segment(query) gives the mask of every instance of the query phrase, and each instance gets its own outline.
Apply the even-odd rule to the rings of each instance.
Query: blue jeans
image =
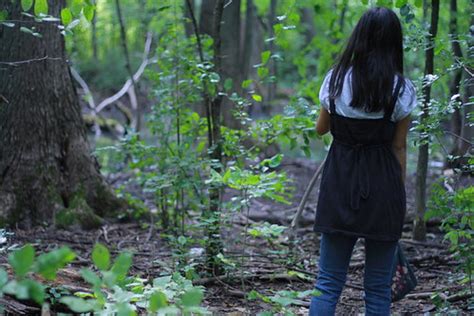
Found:
[[[316,289],[320,291],[321,295],[312,297],[309,313],[310,316],[324,316],[335,315],[336,306],[346,280],[347,271],[354,246],[358,238],[343,235],[322,233],[320,248],[320,256],[318,277],[316,283]],[[365,315],[370,316],[374,315],[381,316],[390,315],[391,295],[391,275],[397,241],[378,241],[365,239],[365,249],[366,255],[364,277],[364,297],[366,313]]]

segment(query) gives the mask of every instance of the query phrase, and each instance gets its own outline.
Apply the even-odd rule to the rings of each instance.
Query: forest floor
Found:
[[[285,159],[281,166],[294,181],[295,188],[292,205],[288,206],[261,199],[253,201],[248,216],[240,213],[233,214],[231,223],[224,231],[225,257],[244,265],[231,273],[225,278],[208,277],[195,282],[206,287],[205,304],[214,315],[255,315],[259,312],[272,310],[272,306],[260,300],[247,300],[245,293],[254,290],[270,297],[280,290],[301,291],[313,289],[315,278],[318,272],[319,236],[312,232],[312,223],[317,195],[316,187],[307,204],[297,235],[293,260],[289,260],[288,250],[288,233],[284,233],[274,242],[248,237],[246,243],[242,243],[242,234],[246,222],[252,224],[264,220],[274,224],[288,225],[307,184],[318,166],[313,162],[302,159]],[[90,253],[95,242],[106,244],[113,254],[127,249],[134,253],[132,273],[151,279],[173,271],[176,258],[159,233],[137,223],[111,223],[97,230],[85,231],[77,229],[64,230],[47,227],[42,227],[31,230],[12,230],[6,241],[0,245],[0,250],[27,243],[35,244],[37,250],[51,250],[61,245],[69,245],[78,255],[73,263],[59,274],[56,284],[71,290],[83,289],[87,287],[79,275],[80,268],[91,265]],[[411,240],[411,219],[413,215],[413,199],[414,177],[410,175],[407,179],[408,212],[401,243],[418,279],[418,287],[401,301],[393,303],[392,310],[394,315],[414,315],[432,312],[437,308],[430,298],[437,291],[455,309],[466,315],[474,311],[468,311],[468,301],[466,297],[455,295],[464,288],[457,283],[462,274],[456,270],[456,260],[449,252],[447,242],[441,240],[443,236],[435,222],[429,224],[427,242],[416,242]],[[337,315],[356,315],[364,312],[363,290],[364,250],[363,239],[359,239],[353,252],[346,285],[337,308]],[[309,297],[299,300],[292,310],[299,315],[308,315]],[[40,311],[31,306],[21,306],[20,301],[16,306],[17,310],[23,309],[27,315]],[[6,255],[0,255],[0,264],[6,264]],[[226,199],[236,193],[227,191]],[[433,180],[437,174],[431,174]]]

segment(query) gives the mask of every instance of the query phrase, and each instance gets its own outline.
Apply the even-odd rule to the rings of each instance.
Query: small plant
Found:
[[[188,313],[207,314],[206,310],[200,307],[203,297],[203,289],[199,287],[194,287],[191,281],[183,277],[179,273],[154,279],[151,284],[144,279],[128,275],[132,262],[132,254],[127,252],[119,254],[112,265],[109,250],[101,244],[96,244],[92,253],[92,260],[99,273],[86,268],[81,270],[81,274],[84,280],[92,286],[93,293],[87,293],[79,292],[72,296],[61,298],[61,302],[65,304],[75,312],[79,313],[92,312],[104,315],[118,314],[123,315],[136,315],[139,309],[143,309],[149,312],[156,313],[171,314]]]
[[[14,251],[8,256],[8,261],[12,268],[14,273],[14,278],[10,280],[6,271],[0,268],[0,295],[3,293],[14,296],[20,300],[32,300],[39,305],[43,304],[46,298],[45,287],[34,275],[40,276],[47,280],[55,280],[57,271],[65,266],[75,258],[75,254],[67,247],[62,247],[56,250],[36,256],[34,247],[28,244]]]
[[[74,252],[67,247],[62,247],[56,250],[36,256],[34,247],[29,244],[13,251],[9,256],[8,260],[13,271],[13,278],[9,277],[8,273],[0,267],[0,298],[5,294],[11,295],[20,300],[32,300],[38,305],[63,303],[76,313],[93,313],[99,315],[136,315],[140,311],[146,311],[151,313],[179,315],[193,313],[197,315],[209,314],[201,305],[204,293],[204,288],[193,286],[192,281],[178,273],[166,276],[155,278],[151,283],[139,277],[129,275],[129,270],[132,264],[132,254],[127,252],[120,253],[112,263],[109,250],[104,246],[100,244],[95,245],[92,252],[92,260],[97,271],[87,268],[81,269],[81,275],[85,281],[91,285],[91,292],[76,292],[71,294],[67,289],[50,287],[42,281],[55,281],[58,271],[74,260],[76,256]]]
[[[445,190],[440,183],[434,183],[432,192],[429,211],[425,214],[425,220],[434,217],[442,217],[441,228],[445,234],[444,239],[450,241],[450,249],[460,263],[458,268],[462,270],[465,275],[458,281],[465,286],[466,291],[470,291],[471,295],[473,294],[474,256],[474,187],[470,187],[451,192]],[[436,297],[433,301],[437,302]]]

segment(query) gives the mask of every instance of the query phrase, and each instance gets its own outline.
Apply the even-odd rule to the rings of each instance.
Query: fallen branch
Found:
[[[132,80],[130,77],[125,83],[121,89],[115,94],[105,99],[99,103],[96,109],[97,113],[103,110],[104,108],[120,99],[124,95],[128,92],[132,85]],[[151,38],[151,34],[149,33],[146,40],[144,56],[147,56],[143,60],[141,64],[136,72],[133,76],[133,79],[135,82],[138,81],[141,76],[144,72],[146,66],[156,61],[156,58],[152,59],[148,59],[148,55],[150,50],[152,41]]]
[[[38,307],[27,305],[7,295],[4,295],[0,300],[0,306],[3,306],[4,310],[4,312],[10,313],[13,315],[36,315],[41,313],[41,309]]]
[[[70,67],[72,76],[84,91],[86,95],[86,100],[88,105],[91,110],[93,116],[95,117],[104,109],[111,104],[115,103],[127,93],[131,94],[131,100],[136,99],[135,92],[132,85],[139,80],[148,65],[157,61],[157,58],[148,58],[152,43],[152,34],[148,33],[146,39],[142,62],[135,74],[130,78],[129,78],[118,92],[111,96],[103,100],[97,105],[91,90],[86,82],[74,68]],[[129,119],[128,111],[124,111],[123,107],[118,106],[122,113]],[[100,132],[100,128],[95,124],[96,136]],[[132,103],[132,107],[136,109],[136,103]]]

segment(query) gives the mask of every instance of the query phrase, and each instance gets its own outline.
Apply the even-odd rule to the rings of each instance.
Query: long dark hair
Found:
[[[403,87],[405,82],[403,75],[403,42],[401,24],[396,14],[390,8],[376,7],[365,12],[358,22],[349,39],[347,45],[333,69],[329,86],[330,98],[336,98],[341,94],[346,73],[351,69],[352,99],[350,106],[363,109],[368,112],[379,112],[391,103],[394,83],[396,75]]]

